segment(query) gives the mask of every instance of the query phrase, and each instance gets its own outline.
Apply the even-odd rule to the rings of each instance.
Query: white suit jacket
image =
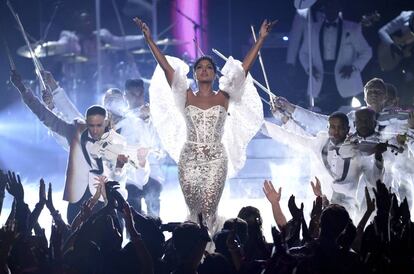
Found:
[[[357,188],[362,175],[365,175],[370,183],[375,184],[376,180],[382,179],[383,169],[383,164],[375,161],[373,156],[364,156],[358,153],[349,161],[349,168],[345,178],[341,178],[343,175],[343,169],[340,168],[345,165],[345,159],[343,159],[334,151],[326,151],[333,154],[324,158],[322,153],[329,140],[328,132],[321,132],[314,136],[307,136],[293,133],[275,124],[265,121],[263,128],[263,133],[275,140],[296,149],[300,148],[303,153],[310,152],[317,159],[315,164],[318,171],[317,176],[321,178],[325,194],[329,193],[331,189],[336,192],[341,193],[352,198],[356,197]],[[327,164],[332,168],[328,169]]]
[[[55,109],[68,119],[73,120],[83,116],[69,98],[63,88],[59,87],[52,92]],[[125,139],[127,144],[135,146],[141,145],[143,147],[149,147],[136,142],[136,140],[139,136],[143,134],[143,130],[138,127],[137,120],[123,119],[115,125],[115,130],[122,128],[120,135]],[[150,175],[151,169],[150,165],[147,161],[144,167],[138,167],[137,169],[127,164],[125,168],[127,171],[127,175],[128,183],[132,182],[141,188],[147,183]]]
[[[90,172],[92,168],[88,163],[82,151],[81,140],[81,135],[86,129],[86,124],[77,122],[69,123],[63,120],[47,109],[31,91],[22,93],[23,100],[29,108],[39,119],[43,123],[51,130],[61,136],[65,137],[69,145],[69,158],[67,164],[65,186],[63,199],[71,203],[75,203],[81,199],[88,187],[92,195],[96,192],[94,184],[97,182],[93,179],[98,176]],[[125,169],[117,170],[115,167],[116,162],[103,161],[104,174],[110,180],[118,181],[121,185],[118,191],[126,198],[127,194],[125,188]],[[115,132],[114,143],[125,143],[124,138]]]
[[[340,37],[338,53],[335,66],[335,78],[338,91],[343,98],[351,97],[363,92],[363,84],[360,73],[371,58],[372,56],[372,50],[363,36],[360,25],[346,20],[340,20],[342,23],[342,33]],[[311,37],[312,51],[312,60],[313,64],[321,74],[318,80],[311,76],[313,86],[312,96],[316,97],[319,95],[323,80],[323,72],[324,72],[320,40],[320,33],[324,22],[317,22],[312,25]],[[299,54],[300,60],[305,71],[309,71],[309,53],[307,44],[308,44],[309,34],[305,32],[304,40]],[[346,79],[342,78],[339,72],[342,67],[347,65],[353,66],[355,69],[350,78]],[[340,27],[338,25],[338,32]]]
[[[289,34],[286,63],[289,64],[295,65],[297,56],[303,40],[304,33],[307,32],[308,25],[308,21],[309,9],[297,9],[291,27]],[[314,18],[318,21],[323,21],[323,16],[319,11]],[[312,20],[312,25],[314,22]]]

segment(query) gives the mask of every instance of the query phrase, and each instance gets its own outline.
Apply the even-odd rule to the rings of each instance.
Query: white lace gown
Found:
[[[227,116],[227,110],[222,106],[217,105],[204,110],[192,105],[188,105],[184,111],[187,128],[187,138],[180,155],[178,165],[180,185],[184,194],[185,200],[190,210],[191,220],[197,220],[197,215],[200,211],[206,220],[214,221],[219,201],[223,191],[225,182],[227,175],[227,154],[221,141],[223,134],[225,121]]]
[[[263,122],[263,113],[261,100],[254,86],[250,74],[246,77],[240,62],[230,57],[222,70],[223,76],[219,79],[220,90],[225,91],[230,97],[228,112],[223,106],[217,105],[204,110],[192,105],[186,106],[186,95],[189,85],[186,76],[189,70],[188,66],[178,58],[166,56],[175,71],[171,89],[161,68],[158,65],[151,80],[149,91],[151,106],[151,114],[163,146],[169,154],[178,164],[180,185],[190,212],[190,219],[197,222],[197,214],[201,212],[209,227],[212,228],[216,219],[218,205],[223,191],[226,179],[235,175],[244,165],[246,157],[246,149],[249,142],[260,128]]]

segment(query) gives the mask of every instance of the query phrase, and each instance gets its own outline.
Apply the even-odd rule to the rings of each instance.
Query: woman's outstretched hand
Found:
[[[146,23],[145,23],[140,19],[138,17],[134,17],[133,20],[136,24],[141,30],[143,34],[146,39],[150,38],[151,36],[150,30]]]
[[[259,35],[260,38],[266,38],[271,31],[273,27],[277,22],[279,20],[269,21],[267,19],[265,20],[264,20],[260,28]]]
[[[146,23],[143,22],[140,18],[136,17],[133,19],[135,23],[141,30],[144,36],[148,46],[157,62],[163,70],[170,86],[172,85],[172,82],[174,73],[174,69],[169,63],[167,59],[163,53],[158,47],[155,42],[152,38],[150,30]]]

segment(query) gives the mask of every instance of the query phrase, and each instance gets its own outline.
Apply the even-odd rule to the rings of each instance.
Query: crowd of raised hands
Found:
[[[315,198],[311,212],[309,224],[305,222],[303,202],[299,208],[295,202],[295,196],[291,195],[288,201],[288,206],[292,219],[287,222],[279,204],[281,197],[282,188],[276,190],[270,181],[265,181],[264,190],[266,196],[272,206],[274,217],[279,230],[272,230],[276,251],[271,260],[273,264],[265,273],[295,273],[411,273],[414,262],[414,230],[410,217],[409,205],[406,198],[400,203],[397,198],[381,181],[377,181],[373,192],[376,197],[371,199],[369,189],[365,187],[365,202],[364,213],[358,224],[353,224],[346,209],[340,205],[330,204],[327,198],[322,194],[320,181],[316,179],[311,185]],[[281,256],[274,256],[279,252]]]
[[[227,220],[220,231],[211,236],[200,215],[198,223],[191,222],[162,224],[161,220],[142,215],[131,208],[117,190],[118,184],[103,177],[96,178],[96,194],[83,204],[81,211],[71,225],[65,222],[53,204],[52,183],[47,186],[42,178],[39,183],[39,200],[31,211],[25,201],[25,192],[19,175],[10,171],[6,173],[0,171],[0,214],[6,192],[13,197],[10,214],[0,231],[0,273],[411,273],[414,265],[414,230],[407,200],[400,202],[379,180],[374,191],[375,198],[370,197],[369,190],[365,189],[365,211],[359,223],[354,225],[345,207],[330,203],[322,193],[321,185],[318,179],[310,183],[315,196],[309,223],[305,220],[303,203],[298,207],[293,194],[288,200],[288,207],[291,216],[289,220],[281,209],[282,188],[275,189],[271,181],[264,181],[263,190],[271,205],[276,226],[272,228],[273,243],[266,242],[262,232],[262,218],[258,209],[251,206],[242,207],[238,216]],[[45,205],[53,219],[49,240],[45,234],[45,229],[39,225],[38,218]],[[104,205],[98,210],[93,210],[99,199]],[[166,232],[172,232],[172,236],[166,239]]]

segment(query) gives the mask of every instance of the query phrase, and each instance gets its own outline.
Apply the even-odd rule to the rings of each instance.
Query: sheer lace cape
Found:
[[[219,83],[220,90],[224,91],[230,96],[228,111],[228,116],[226,120],[222,142],[224,144],[228,157],[228,178],[234,177],[237,173],[244,165],[246,158],[246,149],[248,144],[258,131],[262,125],[263,121],[263,109],[261,100],[253,83],[249,73],[245,78],[245,73],[242,67],[241,62],[230,57],[223,68]],[[188,65],[178,58],[167,56],[168,61],[175,71],[173,79],[172,87],[169,86],[164,73],[159,64],[156,68],[152,77],[149,91],[151,106],[151,113],[154,125],[157,130],[163,146],[174,161],[178,162],[179,156],[182,148],[186,140],[186,126],[183,114],[186,102],[186,94],[189,87],[189,80],[187,76],[189,69]]]

